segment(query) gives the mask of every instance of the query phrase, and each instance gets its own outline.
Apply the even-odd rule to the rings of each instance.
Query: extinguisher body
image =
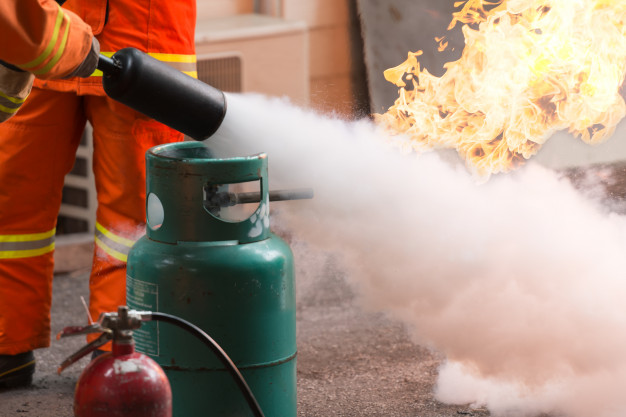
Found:
[[[182,142],[154,148],[147,155],[148,226],[146,235],[132,247],[127,264],[127,304],[132,308],[173,314],[199,326],[219,344],[237,366],[266,416],[296,417],[296,372],[295,293],[293,256],[287,243],[269,230],[269,205],[267,181],[267,158],[263,155],[242,158],[214,159],[203,145],[196,142]],[[219,361],[203,345],[180,329],[160,323],[147,323],[134,333],[138,350],[150,355],[165,371],[172,385],[174,417],[195,415],[248,416],[252,413],[232,378]],[[224,221],[207,203],[209,191],[252,180],[260,182],[261,200],[253,214],[241,221]],[[155,200],[162,209],[160,217],[154,209]]]
[[[135,352],[132,344],[119,345],[114,341],[112,352],[104,354],[89,363],[81,374],[76,387],[74,402],[74,417],[172,417],[172,395],[170,385],[164,372],[156,362],[144,354]]]
[[[226,108],[226,99],[223,92],[164,63],[134,48],[124,48],[114,54],[111,59],[101,56],[98,68],[104,72],[102,80],[104,90],[108,96],[150,117],[199,141],[207,139],[219,128],[225,116]]]

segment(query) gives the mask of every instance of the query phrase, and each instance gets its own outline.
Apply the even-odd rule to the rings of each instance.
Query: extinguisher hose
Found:
[[[233,377],[236,383],[242,392],[253,413],[257,417],[265,417],[255,397],[238,369],[226,353],[208,334],[198,327],[188,321],[172,315],[160,312],[151,312],[146,319],[167,322],[175,325],[186,330],[194,335],[213,351],[218,358],[223,364]]]

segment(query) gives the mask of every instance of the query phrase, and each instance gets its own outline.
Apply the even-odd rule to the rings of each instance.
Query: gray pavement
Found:
[[[360,310],[352,292],[343,279],[341,270],[335,266],[330,256],[318,271],[297,270],[298,417],[350,416],[394,417],[477,416],[489,415],[487,411],[470,409],[466,407],[445,405],[434,400],[432,391],[440,359],[436,354],[411,342],[402,326],[379,315]],[[71,416],[74,386],[81,371],[87,363],[87,358],[69,368],[60,376],[56,374],[56,368],[65,357],[79,348],[85,342],[82,337],[51,341],[51,348],[36,351],[38,363],[33,386],[26,389],[0,392],[0,416],[41,417]],[[87,297],[87,273],[74,272],[55,276],[52,315],[52,330],[55,335],[63,326],[83,323],[85,315],[80,296]],[[307,254],[296,252],[296,262]]]

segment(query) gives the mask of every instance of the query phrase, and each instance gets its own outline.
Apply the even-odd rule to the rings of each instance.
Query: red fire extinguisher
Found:
[[[116,313],[103,313],[97,322],[87,327],[66,327],[56,338],[99,332],[101,336],[66,359],[59,368],[59,372],[111,340],[112,344],[112,352],[103,354],[90,362],[80,376],[76,387],[74,401],[74,417],[172,417],[172,395],[169,382],[163,370],[154,360],[143,354],[135,351],[132,331],[140,327],[142,320],[141,315],[133,311],[129,315],[128,307],[122,305]]]
[[[213,352],[233,378],[254,417],[264,417],[263,412],[250,388],[235,364],[221,347],[204,331],[190,322],[167,313],[129,310],[127,306],[120,306],[117,313],[102,313],[96,323],[82,327],[66,327],[57,335],[57,339],[64,337],[94,333],[102,333],[98,338],[67,358],[58,369],[58,374],[69,366],[112,340],[112,352],[103,354],[90,362],[80,375],[76,388],[74,402],[74,417],[172,417],[172,393],[168,379],[161,367],[153,359],[134,350],[133,330],[140,328],[143,321],[160,321],[177,326],[192,334]]]

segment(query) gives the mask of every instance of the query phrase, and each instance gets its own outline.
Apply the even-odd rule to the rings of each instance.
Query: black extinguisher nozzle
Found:
[[[164,63],[134,48],[125,48],[115,53],[111,58],[101,59],[98,65],[105,75],[102,79],[104,91],[110,97],[196,140],[205,140],[215,133],[223,121],[226,110],[226,98],[223,92]]]

